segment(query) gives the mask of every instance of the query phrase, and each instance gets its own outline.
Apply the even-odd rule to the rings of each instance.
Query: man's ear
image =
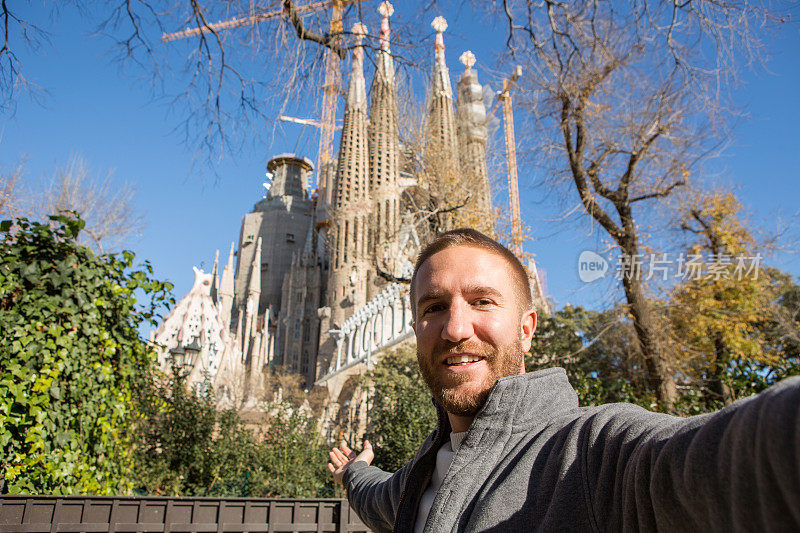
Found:
[[[521,339],[520,337],[522,347],[524,352],[528,352],[530,350],[533,336],[535,332],[537,324],[537,315],[535,309],[531,309],[522,313],[520,331]]]

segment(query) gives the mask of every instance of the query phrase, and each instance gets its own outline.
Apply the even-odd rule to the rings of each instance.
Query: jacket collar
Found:
[[[512,425],[516,428],[522,429],[546,422],[565,412],[578,407],[578,397],[568,380],[565,370],[559,367],[553,367],[543,370],[500,378],[493,387],[484,405],[476,416],[470,428],[481,427],[490,427],[499,423]],[[445,409],[434,400],[438,418],[438,437],[433,444],[437,447],[447,441],[452,430]]]
[[[495,383],[484,405],[475,418],[462,445],[472,449],[482,442],[508,439],[511,433],[527,432],[529,428],[544,424],[563,413],[578,407],[578,397],[568,380],[564,368],[555,367],[534,372],[501,378]],[[418,502],[434,468],[436,455],[441,446],[448,441],[451,428],[446,410],[434,400],[438,418],[437,427],[421,448],[411,467],[398,507],[394,529],[396,533],[411,531],[413,521],[407,517],[416,517]]]

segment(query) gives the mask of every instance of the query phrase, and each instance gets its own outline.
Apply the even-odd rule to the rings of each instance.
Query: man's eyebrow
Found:
[[[430,301],[440,299],[445,295],[444,291],[433,290],[425,293],[419,298],[417,302],[417,306],[419,306]]]
[[[503,294],[496,288],[490,286],[480,285],[473,285],[465,288],[464,292],[469,295],[474,295],[476,294],[495,297],[502,298]],[[445,291],[437,290],[432,290],[423,294],[417,301],[417,306],[420,306],[425,303],[443,298],[446,294]]]
[[[464,292],[467,294],[478,294],[497,297],[502,299],[503,295],[499,290],[495,288],[490,286],[480,285],[474,285],[466,288]]]

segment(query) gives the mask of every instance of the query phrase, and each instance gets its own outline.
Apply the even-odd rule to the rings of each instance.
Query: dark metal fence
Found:
[[[226,532],[230,533],[285,532],[348,532],[357,533],[370,531],[357,517],[345,499],[315,499],[195,498],[68,496],[0,496],[0,533],[102,532],[132,533],[139,532]]]

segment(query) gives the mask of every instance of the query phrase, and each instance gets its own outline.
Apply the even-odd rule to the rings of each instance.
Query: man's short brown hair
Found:
[[[412,315],[416,321],[415,285],[417,274],[423,263],[436,253],[452,247],[462,246],[478,248],[500,256],[507,261],[513,275],[516,295],[518,301],[525,310],[533,308],[530,283],[527,271],[518,258],[507,248],[498,242],[478,231],[470,228],[460,228],[440,234],[424,247],[418,256],[411,280],[411,299]]]

